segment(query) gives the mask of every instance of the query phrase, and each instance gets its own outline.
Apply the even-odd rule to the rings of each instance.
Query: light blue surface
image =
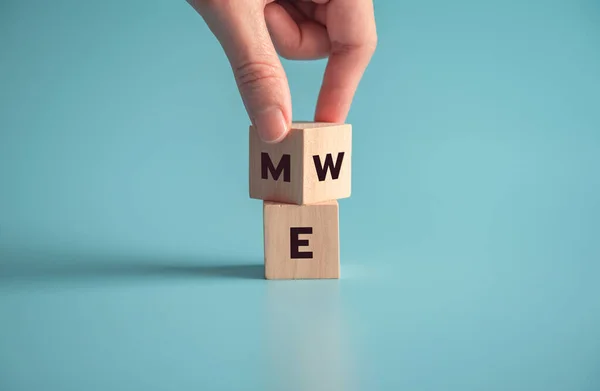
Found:
[[[223,53],[197,14],[183,1],[4,1],[0,2],[0,390],[398,390],[599,391],[600,382],[600,3],[595,0],[531,1],[376,1],[380,46],[360,88],[348,121],[354,125],[353,196],[340,202],[342,271],[341,281],[266,282],[262,278],[262,203],[248,198],[247,161],[247,119]],[[324,61],[285,64],[291,83],[295,119],[311,119]]]

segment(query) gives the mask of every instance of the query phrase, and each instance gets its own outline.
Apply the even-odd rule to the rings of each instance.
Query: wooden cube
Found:
[[[265,275],[266,279],[337,279],[340,275],[339,228],[339,210],[337,200],[307,205],[296,205],[265,201],[263,207]]]
[[[350,197],[351,191],[351,124],[337,124],[302,122],[294,122],[290,131],[284,140],[276,144],[264,143],[258,136],[255,128],[250,126],[249,175],[250,198],[297,204],[309,204]]]

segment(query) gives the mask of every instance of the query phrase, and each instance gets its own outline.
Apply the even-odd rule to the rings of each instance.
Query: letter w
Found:
[[[278,180],[283,171],[283,178],[284,182],[291,182],[291,158],[289,154],[283,154],[276,169],[267,152],[261,152],[261,175],[262,179],[268,179],[268,172],[270,172],[274,180]]]
[[[338,153],[335,165],[333,163],[333,159],[330,153],[326,155],[324,167],[321,163],[320,156],[316,155],[313,156],[315,167],[319,181],[325,181],[327,176],[327,172],[330,168],[331,172],[332,179],[338,179],[341,168],[344,155],[344,152]]]

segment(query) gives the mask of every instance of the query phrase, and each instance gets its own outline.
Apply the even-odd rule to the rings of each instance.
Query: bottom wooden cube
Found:
[[[339,224],[339,210],[338,201],[334,200],[315,204],[305,205],[298,205],[264,201],[263,206],[265,277],[269,279],[336,279],[340,277]]]

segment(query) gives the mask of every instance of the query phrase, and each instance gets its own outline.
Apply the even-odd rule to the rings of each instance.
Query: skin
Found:
[[[286,75],[278,56],[293,60],[308,60],[328,58],[317,103],[314,120],[320,122],[344,123],[359,83],[373,55],[377,44],[377,37],[372,0],[187,0],[202,17],[223,48],[231,66],[246,110],[259,135],[265,142],[276,143],[284,139],[290,129],[292,118],[292,108],[290,91]]]

